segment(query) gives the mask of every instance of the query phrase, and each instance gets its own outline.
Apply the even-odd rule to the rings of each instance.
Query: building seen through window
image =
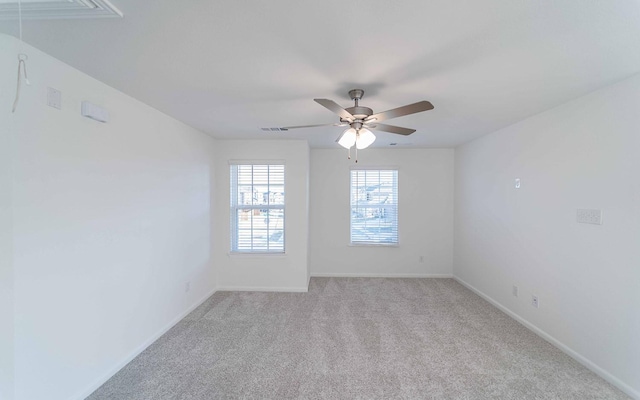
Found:
[[[284,252],[284,222],[285,210],[284,165],[268,165],[243,164],[231,166],[231,233],[232,239],[231,250],[235,252]]]
[[[352,244],[398,244],[398,238],[398,175],[397,170],[351,170],[351,214],[350,235]]]

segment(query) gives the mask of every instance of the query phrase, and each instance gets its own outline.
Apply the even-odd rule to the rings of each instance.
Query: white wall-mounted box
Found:
[[[95,120],[101,122],[105,123],[109,121],[109,113],[106,109],[91,103],[87,101],[83,101],[81,107],[81,112],[82,116],[90,118]]]

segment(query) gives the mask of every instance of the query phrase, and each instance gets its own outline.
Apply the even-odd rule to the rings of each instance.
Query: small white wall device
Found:
[[[101,107],[91,103],[87,101],[82,101],[81,110],[82,116],[101,122],[105,123],[109,121],[109,112],[105,109]]]

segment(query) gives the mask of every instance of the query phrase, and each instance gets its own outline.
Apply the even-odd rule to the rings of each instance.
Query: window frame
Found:
[[[286,254],[286,166],[284,161],[278,160],[229,160],[230,194],[229,198],[230,202],[230,254],[235,255],[262,255],[281,256]],[[282,246],[274,250],[268,250],[270,239],[266,239],[267,248],[253,249],[253,243],[251,249],[239,249],[239,230],[240,225],[238,219],[238,210],[251,210],[252,217],[255,216],[254,210],[281,210],[282,214]],[[253,178],[255,174],[252,167],[277,166],[282,167],[282,184],[273,184],[278,186],[282,186],[282,193],[283,199],[281,204],[239,204],[239,185],[238,180],[238,166],[251,166],[252,170],[251,174],[252,178],[251,186],[254,187]],[[250,230],[253,241],[254,233],[253,225]],[[270,192],[270,183],[267,183],[267,187]]]
[[[400,242],[399,225],[399,181],[400,169],[396,166],[352,166],[349,171],[349,246],[358,247],[398,247]],[[394,219],[395,227],[392,226],[392,232],[395,228],[395,241],[388,242],[382,241],[354,241],[353,229],[354,227],[354,201],[353,197],[354,193],[354,172],[358,171],[369,171],[373,172],[390,171],[393,173],[393,186],[392,190],[395,195],[395,203],[388,205],[373,205],[369,207],[361,207],[364,208],[387,208],[395,209],[395,215]]]

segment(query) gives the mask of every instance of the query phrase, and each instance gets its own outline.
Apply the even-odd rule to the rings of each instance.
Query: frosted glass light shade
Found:
[[[364,149],[371,145],[376,139],[375,135],[369,130],[365,128],[361,128],[358,133],[356,143],[356,148],[359,149]]]
[[[339,138],[338,143],[342,146],[347,149],[351,148],[356,142],[356,133],[355,129],[351,128],[345,130],[341,137]]]

